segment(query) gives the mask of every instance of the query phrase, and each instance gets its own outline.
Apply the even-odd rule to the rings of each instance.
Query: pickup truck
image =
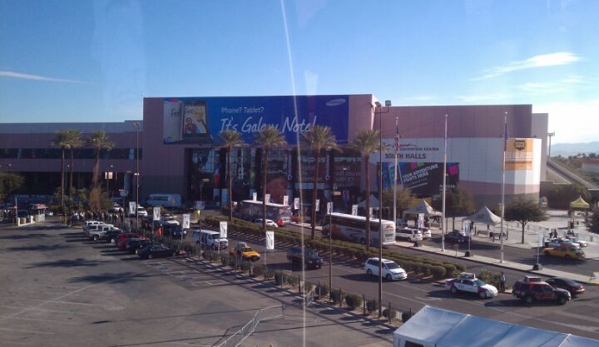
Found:
[[[98,225],[94,228],[89,229],[88,233],[88,237],[92,240],[97,241],[103,238],[106,233],[110,231],[111,232],[119,229],[111,225],[106,224],[104,225]]]
[[[260,258],[260,254],[252,249],[246,242],[238,242],[235,248],[230,249],[230,255],[239,259],[246,261],[258,261]]]

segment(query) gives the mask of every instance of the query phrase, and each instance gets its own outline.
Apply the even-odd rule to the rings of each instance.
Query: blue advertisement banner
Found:
[[[399,162],[399,176],[396,182],[402,185],[413,193],[417,194],[430,196],[438,194],[442,190],[443,182],[443,163],[435,163]],[[447,163],[447,174],[446,189],[454,188],[459,182],[459,163],[455,162]],[[395,171],[393,165],[383,162],[383,189],[393,186],[394,176]]]
[[[298,140],[298,134],[306,131],[312,126],[317,125],[330,127],[335,135],[338,143],[348,143],[349,96],[345,95],[329,95],[327,96],[295,96],[242,97],[168,98],[163,99],[163,123],[164,143],[195,143],[204,144],[219,143],[218,135],[220,131],[227,129],[235,130],[241,133],[245,142],[250,144],[254,142],[255,134],[268,125],[273,125],[280,129],[289,144],[296,144]]]

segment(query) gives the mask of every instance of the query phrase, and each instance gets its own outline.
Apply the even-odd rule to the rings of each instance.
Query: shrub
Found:
[[[378,303],[376,299],[368,299],[366,303],[366,309],[368,313],[371,313],[377,310],[378,308]]]
[[[333,289],[331,293],[331,299],[333,302],[333,303],[337,304],[342,302],[344,295],[343,291],[340,289]]]
[[[323,283],[319,283],[316,290],[321,297],[330,295],[329,294],[329,288],[328,284]]]
[[[253,268],[252,275],[255,277],[263,276],[265,272],[265,270],[264,265],[260,264],[259,265],[255,265]]]
[[[432,275],[435,280],[439,280],[440,279],[445,278],[446,274],[446,268],[442,266],[438,265],[437,265],[430,267],[431,273]]]
[[[393,319],[397,317],[397,311],[396,311],[393,309],[386,308],[382,311],[383,317],[391,319]]]
[[[401,316],[402,322],[404,323],[408,321],[412,316],[412,313],[410,312],[403,312]]]
[[[361,296],[356,294],[349,294],[345,296],[345,301],[349,308],[353,310],[361,306],[363,302],[363,300]]]

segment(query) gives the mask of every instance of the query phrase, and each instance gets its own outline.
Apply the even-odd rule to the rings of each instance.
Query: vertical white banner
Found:
[[[270,203],[270,199],[271,195],[269,194],[265,194],[265,201],[266,203]]]
[[[548,230],[547,228],[542,228],[540,232],[538,234],[538,247],[540,248],[544,247],[544,240],[546,236],[546,234]]]
[[[135,216],[136,212],[136,202],[134,201],[130,201],[129,204],[129,214]],[[16,202],[15,205],[16,207]]]
[[[299,210],[300,200],[297,196],[295,199],[294,197],[294,208],[295,210]]]
[[[374,208],[370,207],[368,213],[371,219],[373,216],[373,209]]]
[[[189,229],[190,227],[190,214],[183,214],[182,217],[183,217],[182,221],[183,226],[181,226],[185,229]]]
[[[257,192],[253,192],[255,193],[252,193],[252,197],[253,201],[257,201]]]
[[[462,227],[464,235],[469,237],[470,235],[470,228],[471,222],[467,220],[464,220],[462,223]]]
[[[160,207],[154,207],[153,210],[153,221],[159,221],[161,217],[160,214]]]
[[[327,202],[327,214],[332,214],[333,212],[333,202]]]
[[[419,213],[418,216],[418,223],[417,227],[420,228],[424,228],[424,215],[423,213]]]
[[[359,205],[356,204],[352,205],[352,215],[353,215],[357,216],[358,214],[358,206]]]
[[[274,231],[266,231],[266,249],[269,250],[274,250],[275,248],[275,240]]]
[[[221,221],[219,226],[220,226],[219,230],[220,234],[220,238],[227,238],[227,221]]]
[[[316,204],[315,207],[315,211],[318,212],[319,212],[320,204],[320,200],[318,199],[316,199],[315,204]]]
[[[289,204],[289,197],[288,195],[284,195],[283,200],[283,205],[284,205],[288,206]]]

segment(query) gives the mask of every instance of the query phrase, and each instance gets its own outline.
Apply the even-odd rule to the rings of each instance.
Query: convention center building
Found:
[[[255,135],[268,124],[280,129],[287,145],[269,151],[266,190],[273,202],[282,203],[285,195],[291,201],[302,193],[305,202],[310,201],[315,170],[318,164],[318,186],[321,201],[334,201],[344,207],[364,199],[365,171],[360,152],[350,149],[348,145],[359,131],[366,129],[380,130],[383,153],[375,152],[370,155],[371,192],[397,184],[422,197],[439,197],[443,186],[443,168],[446,167],[448,189],[457,185],[469,191],[478,205],[496,206],[501,200],[504,161],[506,198],[515,195],[524,195],[532,199],[539,199],[540,181],[545,180],[548,114],[532,113],[532,105],[393,106],[388,102],[381,102],[372,94],[351,95],[207,97],[147,97],[143,99],[143,121],[62,123],[3,123],[0,128],[0,171],[18,172],[25,176],[30,193],[51,194],[60,186],[61,148],[51,145],[58,131],[69,129],[81,130],[83,140],[95,131],[105,131],[114,144],[113,148],[100,150],[101,180],[111,195],[124,195],[129,199],[142,198],[153,193],[179,194],[188,202],[201,200],[221,204],[229,201],[226,158],[219,132],[228,128],[240,132],[245,146],[234,149],[231,155],[234,201],[247,199],[262,191],[262,149],[255,144]],[[95,148],[84,145],[73,150],[73,161],[66,153],[65,172],[74,172],[74,187],[89,187],[95,162]],[[301,135],[315,125],[331,127],[341,151],[324,151],[318,163]]]

